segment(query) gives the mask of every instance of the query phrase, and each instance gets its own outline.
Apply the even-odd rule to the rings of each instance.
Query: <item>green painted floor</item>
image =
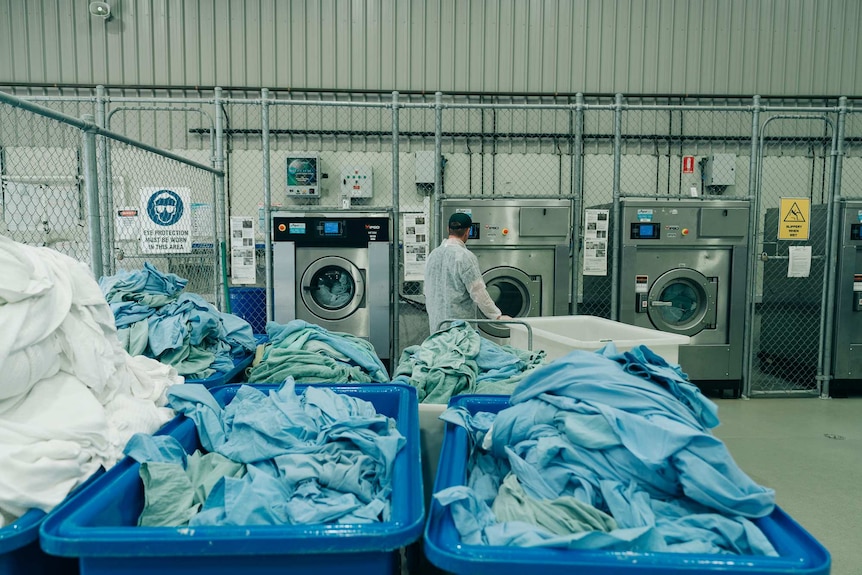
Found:
[[[775,489],[777,503],[827,548],[832,556],[832,573],[836,575],[854,575],[862,573],[862,396],[842,399],[792,398],[714,399],[719,407],[720,426],[714,430],[715,435],[724,441],[739,466],[758,483]]]

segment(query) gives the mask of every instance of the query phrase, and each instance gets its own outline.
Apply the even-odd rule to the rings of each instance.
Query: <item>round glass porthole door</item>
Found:
[[[648,314],[654,326],[663,331],[692,336],[709,326],[715,324],[716,306],[716,283],[698,272],[690,269],[678,269],[667,272],[659,277],[650,289],[648,297]]]
[[[515,268],[504,267],[490,270],[483,275],[489,295],[504,315],[514,318],[530,316],[531,310],[539,308],[538,294],[532,291],[540,291],[540,288],[532,290],[538,282],[522,271]],[[510,336],[508,328],[485,324],[480,326],[484,332],[495,337],[506,338]]]
[[[330,320],[339,320],[347,317],[359,308],[362,302],[364,294],[364,282],[359,269],[349,261],[339,257],[329,256],[320,259],[311,264],[303,274],[301,282],[301,295],[303,302],[310,311],[323,319]]]

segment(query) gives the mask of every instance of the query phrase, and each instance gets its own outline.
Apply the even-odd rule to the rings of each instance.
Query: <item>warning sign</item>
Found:
[[[140,230],[141,251],[146,254],[163,253],[188,253],[192,252],[191,231],[190,188],[173,188],[151,187],[140,189],[140,211],[141,215]]]
[[[808,240],[810,228],[810,199],[806,198],[780,198],[780,209],[778,239],[783,240]]]

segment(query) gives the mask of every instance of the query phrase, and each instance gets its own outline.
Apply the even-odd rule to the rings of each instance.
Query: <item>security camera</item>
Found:
[[[89,13],[93,16],[102,18],[106,21],[110,19],[111,15],[111,10],[110,6],[107,2],[99,1],[94,1],[89,3]]]

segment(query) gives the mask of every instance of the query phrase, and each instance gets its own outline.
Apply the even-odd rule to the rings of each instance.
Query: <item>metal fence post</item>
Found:
[[[575,106],[573,154],[570,175],[573,199],[572,211],[571,252],[571,292],[570,313],[576,315],[578,311],[579,267],[579,256],[580,216],[583,210],[583,145],[584,123],[584,93],[577,93]]]
[[[100,208],[97,169],[96,138],[96,130],[84,126],[82,130],[82,158],[84,185],[87,193],[89,240],[91,268],[97,281],[103,275],[101,215]],[[84,114],[81,119],[84,123],[94,124],[95,118],[92,114]]]
[[[392,261],[392,282],[397,286],[399,281],[400,263],[400,227],[399,223],[400,209],[399,178],[400,161],[399,154],[399,102],[399,92],[393,90],[392,97],[392,201],[393,216],[392,229],[393,233],[392,244],[393,248]],[[400,290],[394,289],[392,297],[392,346],[391,355],[393,364],[397,364],[400,358]]]
[[[261,92],[261,115],[263,178],[264,204],[264,238],[266,274],[265,283],[265,292],[266,322],[273,321],[274,308],[272,246],[271,213],[271,189],[270,144],[269,89],[263,88]]]
[[[818,376],[821,381],[820,398],[829,398],[831,380],[834,375],[832,365],[835,308],[834,297],[836,290],[838,253],[840,249],[840,210],[845,131],[847,107],[847,97],[842,96],[839,100],[837,126],[834,134],[832,152],[832,179],[830,188],[830,220],[827,225],[829,241],[827,248],[827,262],[834,262],[836,265],[827,265],[826,285],[823,294],[823,301],[825,308],[822,336],[822,354],[818,371]]]
[[[759,214],[759,183],[758,172],[760,165],[760,158],[758,157],[759,139],[760,95],[754,95],[752,106],[752,116],[749,177],[749,195],[750,199],[748,228],[749,244],[747,259],[747,266],[750,275],[747,283],[745,303],[745,327],[743,342],[743,383],[740,397],[746,398],[750,395],[753,364],[753,342],[756,299],[756,270],[757,244],[756,231]]]
[[[615,225],[613,244],[611,274],[612,279],[611,286],[611,306],[610,319],[616,321],[619,316],[618,308],[619,304],[619,265],[622,235],[620,221],[620,189],[621,167],[621,135],[623,96],[619,92],[615,97],[614,112],[614,148],[613,171],[613,193],[612,220]]]
[[[102,251],[103,271],[108,276],[114,273],[113,258],[114,234],[113,224],[114,220],[113,192],[108,173],[107,150],[107,139],[103,136],[99,136],[97,142],[99,179],[102,183],[101,190],[101,207],[104,218],[102,222],[104,226],[103,233]],[[100,85],[96,87],[96,125],[102,128],[107,128],[106,121],[106,109],[107,103],[105,87]]]
[[[221,107],[221,99],[222,89],[217,86],[214,90],[214,106],[216,141],[216,147],[213,167],[223,175],[216,175],[215,204],[216,213],[215,218],[216,240],[216,284],[218,288],[215,298],[218,306],[222,311],[230,311],[228,288],[226,281],[227,266],[225,237],[226,239],[227,221],[225,203],[224,160],[224,148],[223,119]]]
[[[431,220],[432,228],[432,232],[430,235],[432,249],[442,241],[441,234],[441,223],[439,222],[442,212],[441,204],[442,196],[442,128],[442,92],[435,92],[435,175],[434,184],[433,205],[430,211],[434,216]]]

